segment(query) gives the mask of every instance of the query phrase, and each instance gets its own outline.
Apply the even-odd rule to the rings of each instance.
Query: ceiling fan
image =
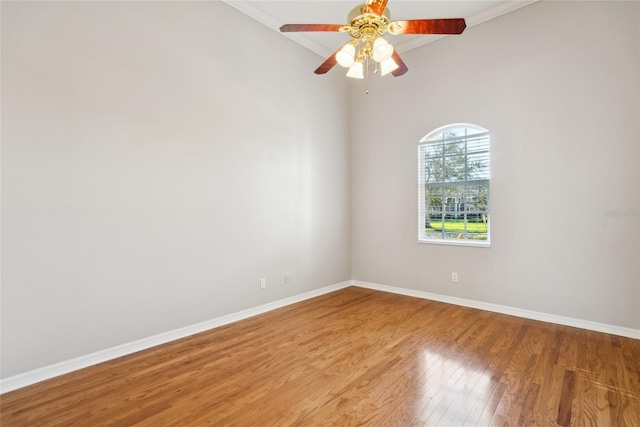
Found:
[[[388,0],[367,0],[365,4],[359,5],[348,14],[348,25],[330,24],[286,24],[279,28],[281,32],[303,32],[312,31],[345,32],[354,38],[339,49],[315,70],[315,74],[324,74],[334,67],[337,63],[348,69],[347,76],[360,79],[364,78],[364,63],[372,59],[376,65],[376,73],[379,64],[381,75],[391,74],[396,77],[404,74],[408,71],[407,67],[389,42],[382,37],[387,32],[393,35],[404,34],[461,34],[467,26],[463,18],[445,19],[426,19],[395,21],[391,21],[389,11],[386,7]]]

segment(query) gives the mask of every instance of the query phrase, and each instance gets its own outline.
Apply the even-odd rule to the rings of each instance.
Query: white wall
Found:
[[[347,82],[339,73],[319,78],[312,72],[323,59],[224,4],[212,2],[2,2],[2,378],[350,279],[350,268]],[[267,289],[259,290],[259,278],[267,277]],[[291,274],[291,284],[283,285],[283,274]]]
[[[639,4],[635,2],[541,2],[467,30],[460,37],[450,37],[402,55],[410,70],[403,78],[371,81],[369,96],[360,88],[352,92],[352,144],[351,159],[352,207],[352,278],[358,280],[475,300],[636,329],[640,328],[640,167]],[[417,244],[417,140],[439,126],[466,121],[489,129],[492,135],[491,248],[483,248]],[[629,212],[631,216],[606,217],[605,211]],[[451,285],[451,272],[458,272],[459,284]]]

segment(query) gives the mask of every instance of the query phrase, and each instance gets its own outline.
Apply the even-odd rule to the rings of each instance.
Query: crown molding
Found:
[[[516,0],[514,1],[506,1],[495,6],[465,18],[466,23],[468,28],[475,26],[496,18],[507,14],[537,2],[541,0]],[[410,39],[405,42],[394,39],[394,46],[400,54],[409,51],[438,40],[447,36],[443,35],[438,35],[421,38],[416,37]]]
[[[262,10],[255,7],[242,0],[222,0],[224,3],[263,24],[286,37],[321,56],[327,57],[334,53],[328,50],[324,47],[308,37],[303,33],[280,33],[279,28],[286,23],[284,23]]]
[[[467,28],[472,27],[512,12],[537,2],[541,0],[507,0],[473,15],[465,17]],[[285,23],[280,21],[273,16],[254,6],[243,0],[221,0],[226,4],[272,29],[280,33],[279,28]],[[334,53],[305,35],[305,33],[281,33],[281,34],[324,58],[328,57]],[[403,53],[438,40],[445,36],[441,35],[421,38],[414,37],[406,41],[394,40],[394,46],[399,53]]]

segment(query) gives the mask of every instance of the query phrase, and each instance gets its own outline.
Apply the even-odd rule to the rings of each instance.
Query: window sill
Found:
[[[490,242],[478,242],[468,241],[446,240],[418,240],[418,244],[433,244],[438,245],[461,246],[476,247],[489,248],[490,246]]]

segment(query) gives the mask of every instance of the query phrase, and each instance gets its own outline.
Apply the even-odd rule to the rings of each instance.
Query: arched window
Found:
[[[478,126],[467,124],[453,124],[436,129],[420,140],[418,148],[419,180],[419,242],[459,244],[488,246],[490,241],[490,132]]]

